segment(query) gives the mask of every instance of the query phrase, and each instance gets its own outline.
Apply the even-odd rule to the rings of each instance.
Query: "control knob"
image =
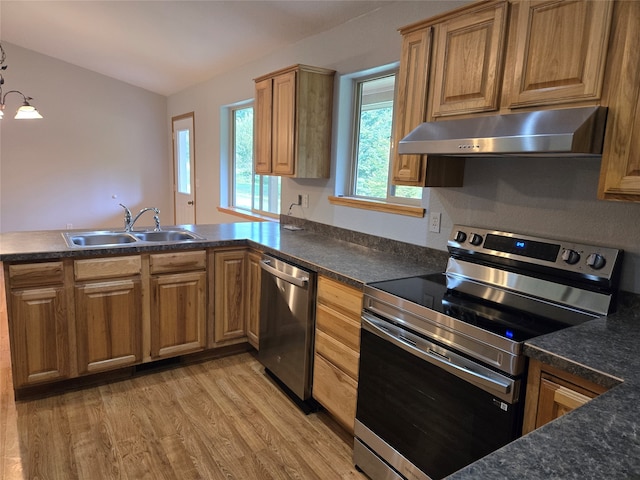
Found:
[[[470,242],[472,245],[477,246],[483,243],[483,238],[481,235],[474,233],[471,234]]]
[[[587,265],[594,269],[594,270],[598,270],[604,267],[606,263],[606,261],[604,257],[600,254],[596,253],[592,253],[587,257],[586,261]]]
[[[460,231],[457,231],[454,237],[454,240],[459,243],[463,243],[466,239],[467,238],[467,234],[465,232],[458,230]]]
[[[561,257],[563,261],[570,265],[573,265],[577,263],[580,259],[580,255],[577,251],[570,249],[564,249],[562,253]]]

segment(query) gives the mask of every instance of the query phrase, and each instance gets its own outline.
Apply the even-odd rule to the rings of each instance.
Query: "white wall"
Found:
[[[33,103],[43,116],[42,120],[19,121],[12,118],[22,99],[16,94],[8,95],[5,116],[0,122],[0,232],[52,229],[65,229],[69,223],[75,228],[122,227],[123,211],[118,202],[123,203],[136,210],[145,206],[156,206],[161,209],[161,218],[164,224],[173,224],[172,174],[167,125],[165,97],[43,55],[3,42],[6,53],[5,92],[16,89],[34,98]],[[150,215],[140,219],[141,226],[154,224]]]

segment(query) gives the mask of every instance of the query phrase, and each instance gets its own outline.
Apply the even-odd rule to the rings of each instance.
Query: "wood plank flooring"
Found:
[[[210,479],[267,480],[272,479],[365,480],[352,465],[352,439],[324,411],[305,416],[265,375],[262,367],[251,353],[247,353],[147,374],[135,378],[49,397],[15,402],[13,396],[4,295],[0,295],[0,476],[3,480],[59,479],[123,479]]]

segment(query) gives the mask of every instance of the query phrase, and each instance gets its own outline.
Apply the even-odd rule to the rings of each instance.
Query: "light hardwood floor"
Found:
[[[266,377],[262,368],[251,353],[247,353],[147,374],[126,380],[43,398],[15,402],[13,398],[7,328],[6,307],[3,293],[0,298],[0,478],[4,480],[49,479],[123,479],[223,479],[251,480],[274,479],[365,480],[352,466],[352,440],[324,411],[306,416]],[[4,292],[0,267],[0,292]]]

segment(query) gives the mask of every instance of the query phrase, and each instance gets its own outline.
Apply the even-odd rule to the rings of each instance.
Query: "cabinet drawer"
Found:
[[[363,295],[361,291],[323,276],[319,276],[318,280],[317,295],[317,302],[326,305],[359,323],[362,307],[362,299]]]
[[[316,328],[356,351],[359,351],[360,341],[360,322],[345,316],[333,310],[322,304],[317,304],[316,309]]]
[[[319,402],[351,433],[353,432],[357,400],[357,382],[347,375],[342,372],[319,355],[315,355],[314,362],[313,385],[313,397]]]
[[[77,260],[74,263],[75,280],[88,280],[137,275],[141,273],[141,256],[127,256],[125,257],[117,257]]]
[[[64,275],[63,262],[49,262],[45,263],[9,265],[9,274],[10,284],[12,288],[47,285],[52,284],[58,284],[63,283]]]
[[[150,272],[153,274],[171,272],[182,272],[188,270],[204,270],[206,267],[206,253],[203,249],[202,251],[182,252],[159,254],[150,255]]]
[[[355,380],[358,379],[359,353],[347,347],[330,336],[317,329],[316,334],[315,343],[316,353],[324,357]]]

